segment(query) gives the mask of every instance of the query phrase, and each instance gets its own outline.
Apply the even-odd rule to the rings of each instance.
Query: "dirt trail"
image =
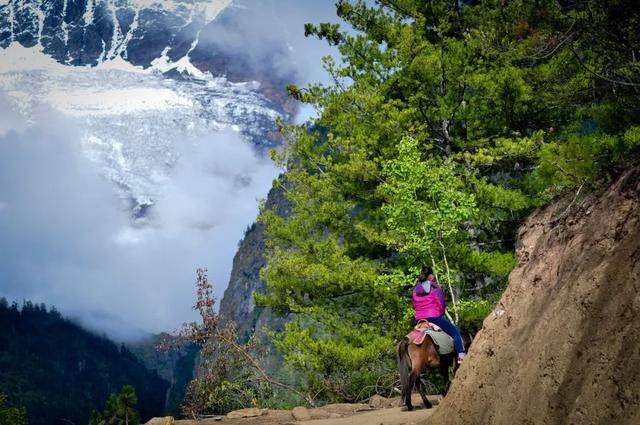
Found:
[[[424,424],[431,416],[437,408],[428,409],[418,408],[411,412],[402,411],[400,407],[387,408],[360,414],[348,417],[331,419],[322,419],[299,422],[296,423],[303,425],[403,425]]]
[[[204,419],[199,421],[183,420],[173,421],[169,418],[156,418],[146,424],[149,425],[286,425],[416,425],[425,423],[437,409],[441,400],[441,396],[428,396],[434,407],[430,409],[425,409],[419,396],[414,393],[413,400],[415,410],[411,412],[404,411],[399,405],[399,399],[382,399],[385,405],[372,408],[365,404],[335,404],[313,409],[302,408],[300,412],[285,410],[253,409],[244,409],[240,411],[232,412],[229,416]],[[232,417],[235,415],[256,415],[248,417]]]

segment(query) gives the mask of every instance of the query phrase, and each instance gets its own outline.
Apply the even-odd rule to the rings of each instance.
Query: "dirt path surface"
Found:
[[[437,408],[428,409],[418,408],[411,412],[402,411],[400,407],[393,407],[360,414],[348,417],[332,419],[323,419],[299,422],[296,423],[303,425],[410,425],[425,424]]]
[[[203,419],[199,421],[187,420],[179,420],[175,421],[171,418],[155,418],[148,422],[147,425],[285,425],[412,425],[424,424],[436,410],[441,400],[441,396],[428,396],[434,407],[430,409],[425,409],[419,396],[414,394],[413,402],[416,407],[412,412],[404,411],[399,405],[399,399],[387,399],[379,397],[369,404],[334,404],[314,409],[296,408],[292,411],[286,410],[256,409],[244,409],[233,412],[225,416]]]

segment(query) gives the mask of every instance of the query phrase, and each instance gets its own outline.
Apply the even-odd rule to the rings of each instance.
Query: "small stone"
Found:
[[[173,425],[174,421],[174,418],[170,416],[166,416],[168,417],[156,417],[149,420],[145,425]]]
[[[227,413],[226,417],[230,419],[247,418],[256,417],[264,415],[268,413],[267,409],[251,408],[246,408],[244,409],[237,410]]]
[[[302,406],[298,406],[293,409],[291,413],[292,413],[293,418],[297,420],[298,421],[303,421],[312,420],[311,415],[308,408]]]
[[[370,408],[377,409],[392,407],[393,405],[393,401],[385,397],[378,395],[374,395],[368,400],[368,405]]]

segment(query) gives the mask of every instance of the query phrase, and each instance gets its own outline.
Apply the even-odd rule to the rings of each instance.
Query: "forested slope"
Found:
[[[10,404],[26,407],[30,425],[65,423],[83,424],[88,422],[93,409],[101,410],[110,394],[119,392],[124,385],[129,384],[135,388],[138,399],[139,414],[143,420],[164,413],[166,391],[170,385],[156,373],[150,371],[124,346],[118,346],[108,339],[93,334],[64,318],[56,310],[49,310],[43,305],[33,305],[27,301],[20,309],[16,304],[8,305],[5,299],[0,299],[0,391],[8,395]]]

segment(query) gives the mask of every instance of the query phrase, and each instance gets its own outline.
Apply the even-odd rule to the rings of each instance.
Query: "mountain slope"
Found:
[[[431,424],[536,424],[599,423],[640,424],[640,327],[637,318],[640,313],[640,171],[636,169],[628,173],[609,189],[573,205],[571,195],[533,214],[520,230],[518,252],[520,263],[510,276],[508,287],[493,313],[487,318],[454,382],[452,390],[435,413]]]
[[[189,383],[194,378],[196,362],[199,351],[199,347],[192,345],[188,345],[179,349],[167,350],[159,350],[158,346],[174,337],[168,334],[158,334],[147,339],[130,343],[128,347],[144,364],[150,371],[155,371],[165,380],[170,383],[166,400],[165,413],[175,416],[180,416],[182,403]]]
[[[26,47],[42,46],[44,52],[60,62],[72,65],[95,65],[120,55],[135,65],[149,66],[153,60],[164,56],[175,59],[185,56],[197,40],[199,31],[229,4],[231,0],[173,0],[167,1],[139,0],[67,0],[48,2],[37,0],[9,0],[0,6],[0,47],[5,48],[15,41]]]
[[[259,272],[266,264],[264,256],[265,242],[264,225],[260,223],[255,223],[246,230],[244,238],[240,242],[235,256],[228,286],[220,303],[220,314],[223,320],[235,322],[239,336],[243,342],[247,340],[263,327],[277,329],[282,323],[282,319],[274,316],[270,310],[256,307],[253,298],[254,291],[261,293],[265,291],[265,283],[260,279]],[[288,213],[290,206],[281,189],[271,188],[265,203],[265,208],[275,208],[277,212],[285,217]]]
[[[102,409],[109,395],[120,390],[124,384],[134,385],[138,399],[138,408],[143,420],[164,413],[165,397],[169,383],[150,371],[124,346],[119,347],[105,338],[91,334],[70,321],[63,318],[54,310],[47,311],[44,306],[35,306],[27,302],[20,310],[16,304],[9,306],[5,299],[0,299],[0,391],[8,394],[11,404],[26,407],[30,425],[46,425],[71,422],[77,424],[87,423],[93,409]]]

